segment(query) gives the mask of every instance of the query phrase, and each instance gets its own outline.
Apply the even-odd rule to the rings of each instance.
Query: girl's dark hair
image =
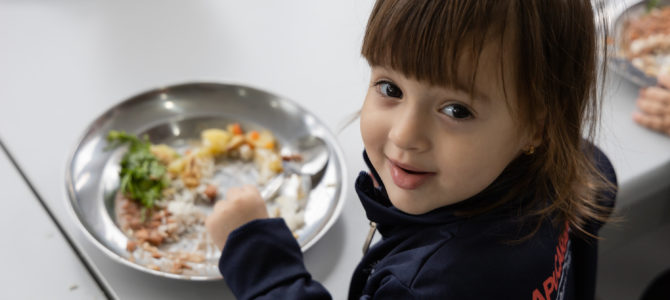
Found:
[[[579,232],[592,236],[584,227],[592,220],[605,222],[611,210],[597,201],[597,194],[613,187],[597,169],[592,156],[592,144],[599,122],[600,98],[597,87],[604,82],[604,63],[598,68],[598,55],[606,51],[605,35],[606,27],[605,17],[592,5],[591,0],[499,0],[489,1],[461,0],[378,0],[370,16],[361,52],[371,66],[384,66],[400,72],[411,78],[434,85],[452,87],[458,85],[459,60],[466,58],[476,67],[485,44],[499,43],[500,54],[498,70],[502,78],[505,95],[512,88],[517,98],[515,110],[520,124],[542,134],[542,142],[532,155],[523,158],[523,164],[513,163],[503,172],[517,179],[507,194],[500,201],[473,213],[480,213],[524,194],[527,187],[533,186],[534,193],[531,199],[525,202],[523,216],[536,217],[537,222],[528,236],[532,236],[539,228],[542,219],[548,218],[561,225],[566,223]],[[467,88],[473,93],[476,71],[472,71]],[[515,77],[506,79],[502,75],[505,68],[512,69]],[[502,49],[513,52],[504,55]]]

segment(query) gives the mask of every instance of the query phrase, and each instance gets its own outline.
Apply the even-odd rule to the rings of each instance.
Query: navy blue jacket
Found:
[[[574,237],[567,225],[553,226],[549,220],[542,223],[538,232],[524,242],[513,242],[521,236],[528,230],[515,221],[515,212],[525,198],[517,199],[486,213],[471,217],[462,217],[457,211],[493,201],[500,194],[490,193],[486,196],[479,195],[456,204],[443,207],[421,215],[405,214],[392,206],[383,187],[374,187],[372,177],[365,172],[361,172],[355,186],[368,218],[377,224],[382,237],[365,255],[353,273],[348,299],[594,299],[597,241]],[[313,280],[305,268],[299,246],[282,219],[254,220],[231,233],[221,257],[219,268],[229,286],[238,299],[331,299],[330,295],[321,284]],[[616,177],[610,163],[600,151],[596,150],[598,165],[612,183],[616,183]],[[616,192],[603,193],[602,201],[613,205]],[[382,182],[365,155],[366,161],[377,181]],[[588,230],[597,234],[600,224],[593,223]]]

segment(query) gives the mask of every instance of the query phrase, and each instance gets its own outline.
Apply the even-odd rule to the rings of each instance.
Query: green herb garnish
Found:
[[[140,203],[144,208],[152,208],[155,201],[161,197],[162,191],[169,183],[166,174],[166,166],[161,163],[155,155],[151,153],[151,144],[146,135],[142,140],[133,135],[128,134],[123,131],[110,131],[107,137],[109,145],[106,149],[111,149],[126,144],[129,146],[128,150],[124,155],[121,162],[121,170],[119,175],[121,180],[120,190],[124,193],[125,196]]]
[[[647,0],[646,5],[647,12],[649,12],[655,8],[657,8],[659,6],[660,2],[660,0]]]

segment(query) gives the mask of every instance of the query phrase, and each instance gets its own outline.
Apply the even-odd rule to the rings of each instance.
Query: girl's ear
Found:
[[[541,127],[537,126],[532,127],[534,128],[530,128],[526,141],[521,147],[522,147],[521,151],[527,155],[532,155],[535,151],[541,144],[543,140],[544,132],[544,126]]]
[[[540,146],[542,143],[544,136],[545,128],[543,123],[533,128],[533,131],[535,132],[531,132],[530,140],[530,144],[536,148]]]

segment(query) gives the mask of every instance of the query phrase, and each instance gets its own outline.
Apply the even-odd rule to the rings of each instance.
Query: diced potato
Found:
[[[260,177],[260,182],[263,182],[283,170],[281,156],[274,152],[267,149],[261,148],[256,148],[255,150],[254,161],[259,170]]]
[[[179,158],[179,154],[172,148],[167,145],[163,144],[158,144],[160,145],[151,145],[151,150],[150,148],[151,153],[155,155],[162,163],[168,165],[173,161],[178,158]]]
[[[176,175],[182,172],[184,168],[186,160],[184,157],[181,157],[171,162],[168,166],[168,172],[169,172]]]
[[[268,168],[274,172],[278,173],[282,171],[283,169],[281,159],[281,157],[277,155],[273,155],[272,159],[270,160],[268,164]]]
[[[202,147],[204,148],[199,148],[191,154],[194,156],[196,156],[200,158],[211,158],[219,154],[225,153],[225,149],[223,152],[218,151],[218,149],[216,149],[209,147]]]
[[[232,137],[231,133],[221,129],[207,129],[202,132],[201,136],[204,148],[208,149],[211,154],[214,155],[225,153],[228,144]]]

